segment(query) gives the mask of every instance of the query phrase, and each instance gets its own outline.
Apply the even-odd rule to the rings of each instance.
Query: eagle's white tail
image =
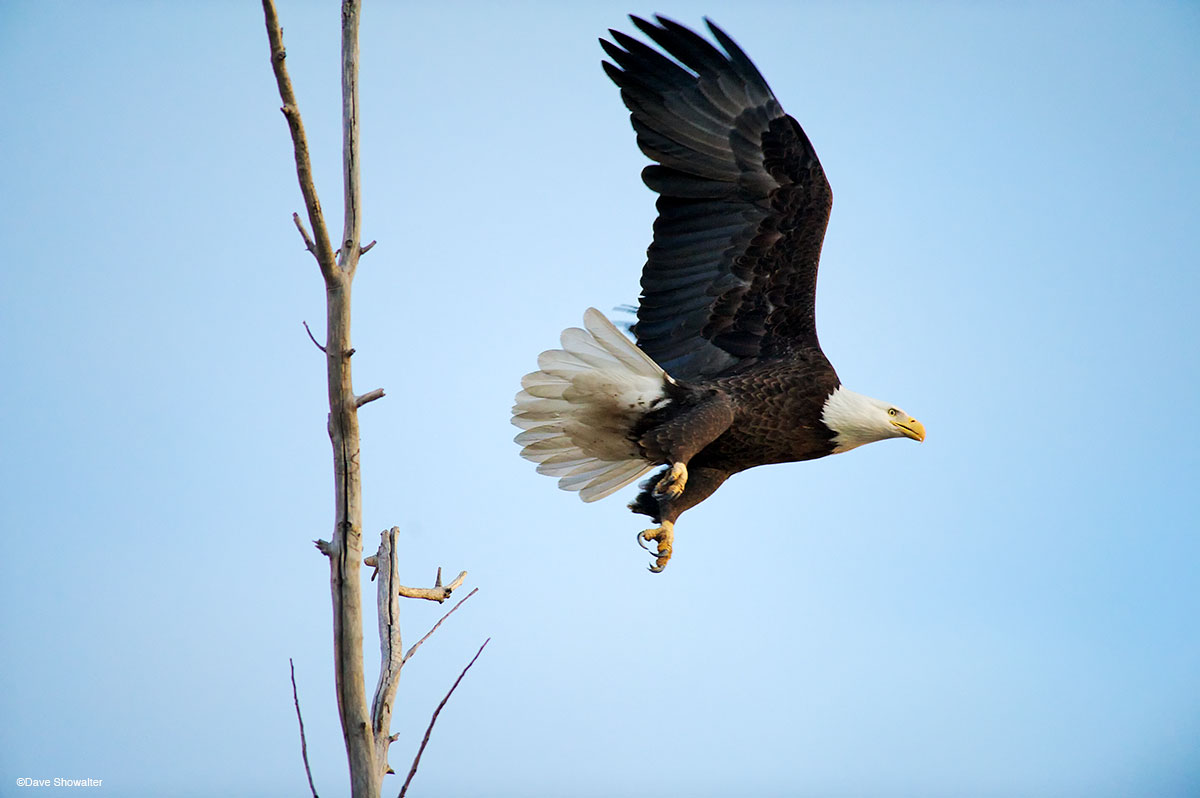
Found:
[[[590,307],[583,316],[586,329],[568,328],[561,334],[562,349],[543,352],[538,359],[539,370],[522,378],[523,389],[516,396],[512,422],[523,430],[514,440],[523,446],[522,456],[538,464],[538,473],[559,477],[560,489],[578,491],[585,502],[602,499],[656,467],[641,457],[629,434],[637,419],[666,400],[664,385],[671,378],[598,310]]]

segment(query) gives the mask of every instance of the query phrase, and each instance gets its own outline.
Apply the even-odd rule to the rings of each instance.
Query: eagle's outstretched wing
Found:
[[[659,195],[653,241],[643,273],[638,320],[633,329],[640,347],[673,376],[686,379],[714,375],[755,360],[779,357],[798,347],[818,348],[814,311],[817,268],[833,195],[816,155],[801,126],[783,111],[753,63],[719,27],[705,20],[724,53],[687,27],[658,16],[658,25],[633,16],[634,24],[676,60],[620,32],[610,31],[615,42],[600,41],[616,65],[604,61],[605,71],[619,87],[643,152],[657,163],[643,170],[643,181]]]

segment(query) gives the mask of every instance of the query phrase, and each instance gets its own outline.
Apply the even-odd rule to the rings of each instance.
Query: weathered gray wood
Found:
[[[314,184],[306,137],[293,90],[285,65],[286,52],[282,42],[282,32],[272,0],[262,0],[271,53],[271,59],[283,105],[281,110],[287,120],[293,141],[297,175],[311,224],[317,237],[314,243],[303,227],[297,215],[293,216],[308,247],[317,259],[324,274],[334,263],[333,254],[319,201]]]
[[[343,127],[344,225],[339,264],[352,277],[363,249],[360,242],[361,228],[359,166],[358,93],[357,77],[359,56],[358,39],[360,11],[360,0],[342,0],[342,71]]]
[[[358,113],[358,32],[361,0],[342,0],[343,169],[345,210],[343,236],[335,255],[313,180],[304,127],[287,71],[281,30],[272,0],[262,0],[276,79],[294,145],[297,173],[312,231],[311,235],[297,213],[292,218],[309,252],[316,258],[327,289],[327,329],[325,345],[318,344],[305,322],[309,336],[326,357],[329,408],[328,429],[334,458],[335,522],[331,541],[317,540],[316,547],[329,558],[333,615],[336,691],[351,777],[351,795],[355,798],[378,798],[388,766],[388,747],[397,738],[389,732],[400,672],[405,660],[399,622],[399,597],[404,596],[443,602],[465,580],[465,570],[449,585],[442,587],[440,568],[434,588],[409,588],[397,583],[396,526],[382,533],[379,549],[370,557],[363,559],[362,516],[358,408],[385,395],[381,388],[356,396],[352,386],[351,289],[359,258],[376,244],[361,245]],[[362,655],[361,567],[363,562],[376,567],[381,664],[379,681],[368,710]],[[420,751],[408,777],[410,782],[420,757]],[[428,634],[411,649],[408,657],[428,638]],[[308,767],[306,746],[302,746],[306,771]],[[420,750],[428,743],[429,730]]]
[[[376,766],[374,739],[367,703],[362,656],[361,562],[363,558],[360,459],[357,405],[351,377],[350,307],[352,274],[338,267],[331,278],[326,280],[327,312],[326,355],[330,409],[329,431],[334,457],[335,485],[335,521],[330,560],[334,619],[335,674],[339,707],[351,773],[351,795],[355,798],[373,798],[379,794],[382,774]]]
[[[388,749],[394,738],[389,734],[394,701],[404,657],[399,616],[399,593],[397,589],[397,561],[396,544],[399,528],[393,527],[381,533],[381,542],[374,559],[378,578],[377,597],[381,663],[380,671],[371,711],[376,763],[380,771],[380,781],[388,769]]]
[[[375,736],[367,703],[362,660],[362,604],[361,600],[362,510],[358,416],[359,402],[352,385],[351,284],[361,249],[359,238],[361,225],[358,165],[357,94],[359,0],[342,0],[342,63],[345,224],[337,261],[314,184],[304,128],[286,66],[281,30],[272,0],[262,0],[271,49],[271,58],[294,146],[297,174],[312,229],[311,237],[297,216],[293,217],[307,247],[316,257],[326,286],[327,312],[326,356],[329,408],[328,427],[334,460],[335,520],[331,542],[318,541],[318,548],[329,556],[333,615],[336,691],[351,776],[351,795],[355,798],[374,798],[379,795],[385,765],[377,761]]]

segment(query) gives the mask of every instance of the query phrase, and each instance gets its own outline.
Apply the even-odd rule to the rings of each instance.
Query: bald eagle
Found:
[[[641,173],[644,183],[658,195],[658,216],[643,272],[633,343],[595,308],[584,312],[584,326],[563,331],[560,348],[541,353],[537,371],[525,376],[512,413],[522,456],[587,502],[601,499],[658,467],[629,507],[659,525],[638,533],[639,544],[656,543],[652,571],[661,572],[672,555],[674,525],[680,514],[707,498],[731,475],[759,465],[815,459],[888,438],[925,439],[924,425],[898,407],[846,389],[818,344],[814,310],[818,263],[832,202],[832,192],[810,141],[799,124],[783,110],[756,67],[732,39],[711,21],[705,20],[720,49],[690,29],[660,16],[655,24],[633,16],[632,23],[671,57],[615,29],[601,45],[613,62],[601,62],[630,112],[639,147],[654,162]]]

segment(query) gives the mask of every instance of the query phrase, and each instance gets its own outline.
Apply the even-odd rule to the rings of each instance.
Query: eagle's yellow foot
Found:
[[[642,531],[637,536],[638,543],[645,549],[649,550],[646,544],[652,541],[657,543],[656,559],[655,564],[649,567],[650,571],[656,573],[662,572],[671,558],[673,538],[673,523],[665,520],[659,527]]]
[[[653,493],[655,498],[671,500],[679,497],[685,489],[688,477],[688,472],[686,464],[680,462],[672,463],[670,470],[664,474],[655,486]]]

